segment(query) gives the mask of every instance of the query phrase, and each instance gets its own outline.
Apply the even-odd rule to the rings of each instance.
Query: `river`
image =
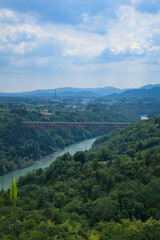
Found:
[[[141,120],[148,120],[149,118],[148,119],[147,115],[143,115],[145,116],[141,116]]]
[[[2,188],[2,184],[4,189],[6,190],[9,189],[12,183],[12,179],[15,178],[15,180],[18,180],[19,177],[25,175],[29,172],[35,169],[41,168],[45,168],[49,166],[57,157],[62,155],[67,152],[68,152],[73,155],[76,151],[82,151],[89,150],[91,147],[96,138],[92,138],[94,139],[87,140],[77,143],[74,144],[67,147],[66,147],[55,156],[45,157],[47,158],[42,159],[37,163],[25,168],[17,170],[9,174],[5,174],[2,178],[2,176],[0,176],[0,191]]]

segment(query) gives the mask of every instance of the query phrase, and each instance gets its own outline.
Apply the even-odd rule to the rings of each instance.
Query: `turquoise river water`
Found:
[[[91,147],[96,138],[94,138],[92,139],[83,141],[66,147],[55,156],[50,156],[40,160],[40,161],[33,165],[22,169],[17,170],[9,174],[5,174],[4,176],[0,176],[0,191],[2,188],[2,184],[4,189],[6,190],[9,189],[12,183],[13,178],[15,178],[15,180],[18,180],[19,177],[25,175],[29,172],[35,169],[41,168],[45,168],[49,166],[57,157],[62,155],[67,152],[68,152],[73,155],[76,151],[82,151],[89,150]]]

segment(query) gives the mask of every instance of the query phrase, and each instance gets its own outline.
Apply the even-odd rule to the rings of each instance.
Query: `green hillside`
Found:
[[[10,106],[3,106],[0,110],[0,174],[11,172],[17,169],[26,167],[32,164],[36,161],[43,157],[47,156],[56,152],[63,148],[76,142],[91,138],[100,135],[102,132],[94,130],[79,128],[67,128],[47,129],[41,130],[38,138],[38,133],[32,129],[30,129],[21,122],[28,121],[51,122],[64,122],[62,121],[71,122],[86,122],[93,121],[120,122],[133,122],[138,120],[139,116],[135,113],[129,111],[122,107],[120,108],[114,108],[112,107],[108,109],[105,106],[104,108],[100,107],[95,109],[86,110],[88,109],[83,109],[83,111],[71,109],[64,109],[64,112],[57,112],[51,115],[44,115],[39,112],[35,110],[28,110],[26,106],[22,107],[21,105],[16,107]]]
[[[9,197],[9,192],[4,194],[4,199],[1,210],[1,216],[5,216],[0,225],[0,235],[1,239],[22,239],[37,240],[44,239],[48,240],[53,239],[57,239],[78,240],[76,239],[97,240],[156,240],[160,239],[160,116],[146,121],[141,121],[126,128],[114,131],[97,140],[90,151],[83,152],[79,151],[72,156],[68,153],[60,157],[45,170],[40,169],[33,172],[24,177],[21,177],[18,183],[18,197],[16,205],[16,221],[13,225],[13,211]]]

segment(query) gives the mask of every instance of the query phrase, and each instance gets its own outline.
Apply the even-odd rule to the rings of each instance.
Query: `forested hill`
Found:
[[[110,132],[110,133],[98,139],[94,142],[93,148],[94,150],[103,148],[107,148],[112,152],[115,157],[117,155],[122,156],[128,156],[133,158],[142,156],[144,157],[146,152],[148,154],[147,155],[156,153],[158,151],[160,143],[160,117],[156,117],[151,119],[143,121],[140,121],[127,127],[127,129],[120,129],[117,131]]]
[[[13,239],[11,235],[15,234],[18,240],[25,239],[33,240],[36,239],[82,240],[152,240],[160,240],[160,116],[146,121],[141,121],[124,129],[117,130],[97,140],[93,147],[90,151],[83,152],[79,151],[72,156],[67,153],[54,162],[45,170],[40,169],[21,178],[18,183],[18,197],[16,205],[16,216],[17,220],[14,229],[8,227],[12,222],[12,209],[9,200],[9,193],[5,193],[3,206],[1,216],[5,216],[0,226],[1,239]]]
[[[113,87],[95,88],[77,88],[67,87],[65,88],[57,88],[56,91],[58,98],[71,97],[69,98],[82,97],[87,97],[85,98],[95,97],[93,98],[105,96],[114,93],[120,93],[128,89],[120,89]],[[15,97],[34,98],[43,98],[46,96],[49,98],[53,98],[54,92],[55,94],[55,89],[50,89],[40,90],[35,90],[35,91],[16,93],[4,93],[0,92],[0,98],[1,96],[10,97]]]
[[[157,86],[159,87],[148,88],[150,89],[146,88],[146,89],[144,88],[129,90],[123,92],[118,94],[119,93],[115,93],[105,97],[109,98],[126,99],[132,99],[130,98],[139,99],[149,98],[156,99],[160,99],[160,88],[158,84]]]
[[[61,112],[57,111],[57,112],[51,115],[44,115],[37,111],[27,110],[26,107],[17,106],[17,107],[8,106],[3,107],[3,103],[0,110],[0,175],[10,172],[16,169],[22,168],[32,164],[36,161],[45,156],[52,154],[62,148],[76,142],[97,136],[101,133],[98,131],[76,128],[69,129],[46,129],[40,132],[40,137],[38,138],[37,132],[33,130],[28,128],[21,123],[24,121],[40,121],[45,122],[60,121],[73,122],[79,121],[83,122],[88,121],[97,122],[95,121],[118,122],[134,122],[139,118],[137,114],[131,112],[122,107],[123,108],[114,107],[106,108],[98,107],[100,108],[84,109],[82,111],[75,109],[65,109]]]

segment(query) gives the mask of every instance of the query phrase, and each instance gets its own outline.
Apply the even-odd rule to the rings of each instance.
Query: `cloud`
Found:
[[[81,24],[81,28],[87,31],[92,32],[97,31],[97,28],[103,32],[103,40],[105,43],[106,49],[110,50],[111,53],[115,55],[124,54],[124,53],[137,54],[137,55],[152,52],[156,46],[156,48],[160,46],[156,40],[157,36],[160,37],[160,13],[156,14],[142,13],[136,11],[133,7],[127,6],[122,6],[117,10],[116,18],[112,20],[108,20],[107,16],[97,15],[99,16],[89,17],[88,15],[84,15],[84,24]]]
[[[85,12],[89,13],[92,16],[96,15],[104,9],[106,9],[108,17],[109,16],[113,16],[115,8],[118,8],[119,6],[124,0],[115,0],[117,1],[109,0],[74,0],[47,0],[47,5],[45,0],[36,0],[32,1],[24,0],[0,0],[0,5],[2,8],[11,9],[18,12],[25,13],[31,12],[35,13],[35,12],[39,14],[39,17],[42,22],[55,22],[61,24],[68,24],[77,25],[81,23],[82,21],[82,14]],[[125,5],[126,4],[130,3],[130,0],[125,0]]]
[[[115,9],[114,14],[108,16],[108,9],[104,9],[95,14],[85,10],[81,15],[81,22],[77,24],[68,24],[53,22],[42,22],[41,16],[36,13],[23,13],[9,9],[0,9],[0,51],[1,73],[19,74],[19,71],[30,77],[34,73],[41,77],[42,75],[47,76],[58,75],[58,79],[65,74],[71,77],[72,73],[78,79],[83,75],[95,78],[98,74],[104,77],[105,75],[109,76],[118,72],[129,74],[130,73],[143,73],[149,71],[160,71],[159,66],[159,60],[155,61],[155,59],[159,59],[160,47],[160,13],[151,13],[138,11],[135,5],[141,2],[131,0],[133,5],[123,5]],[[69,4],[73,4],[72,0]]]
[[[143,0],[131,0],[131,3],[135,4],[141,2]]]
[[[84,56],[93,57],[100,54],[103,49],[104,49],[103,42],[98,34],[92,34],[90,37],[90,34],[84,32],[78,31],[72,26],[68,25],[56,25],[56,24],[40,26],[37,21],[37,19],[32,17],[32,21],[28,22],[21,19],[29,19],[29,15],[22,15],[9,10],[3,9],[0,12],[1,21],[0,28],[0,50],[4,53],[10,54],[11,53],[24,55],[32,52],[33,54],[36,49],[41,47],[45,48],[49,44],[54,52],[55,49],[59,52],[59,55],[66,56]],[[101,43],[96,47],[96,42]]]
[[[133,7],[123,6],[118,9],[115,20],[108,20],[107,16],[99,15],[91,17],[85,13],[83,15],[83,23],[77,26],[67,25],[62,24],[60,25],[54,24],[40,25],[37,18],[33,16],[30,18],[31,14],[21,14],[5,9],[0,10],[1,27],[0,28],[0,50],[3,52],[19,54],[23,55],[33,52],[41,47],[45,48],[49,44],[54,55],[55,50],[62,56],[71,56],[92,58],[100,55],[106,48],[115,55],[127,52],[139,54],[152,51],[155,47],[159,46],[157,41],[155,46],[154,43],[154,37],[160,36],[160,14],[138,13]],[[99,33],[101,30],[103,34]]]

